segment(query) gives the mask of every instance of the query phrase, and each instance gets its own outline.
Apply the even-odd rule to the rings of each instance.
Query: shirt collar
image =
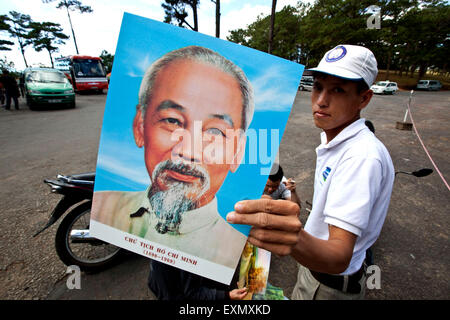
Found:
[[[335,137],[328,143],[327,144],[327,139],[325,131],[321,133],[321,145],[317,148],[320,149],[329,149],[338,145],[348,139],[352,137],[362,130],[367,129],[368,129],[366,125],[365,124],[365,118],[362,118],[355,121],[346,127]]]
[[[151,187],[151,183],[146,190],[144,192],[140,192],[140,196],[139,194],[140,199],[136,202],[136,210],[142,207],[148,210],[148,212],[153,213],[153,210],[147,195],[148,195],[149,191]]]
[[[185,212],[182,219],[179,229],[180,234],[184,234],[192,232],[214,223],[218,220],[217,199],[215,196],[214,199],[207,204],[199,208]]]

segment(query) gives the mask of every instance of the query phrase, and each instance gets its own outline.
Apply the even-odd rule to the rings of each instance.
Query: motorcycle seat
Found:
[[[96,173],[94,172],[90,172],[88,173],[84,173],[72,175],[71,174],[70,178],[76,180],[94,181],[95,181],[95,177]]]

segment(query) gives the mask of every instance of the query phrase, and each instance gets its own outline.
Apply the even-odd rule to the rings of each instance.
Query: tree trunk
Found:
[[[198,5],[198,1],[194,1],[193,4],[192,8],[193,10],[194,27],[193,31],[198,31],[198,14],[197,9]]]
[[[52,68],[54,68],[54,65],[51,53],[51,51],[47,49],[49,54],[50,59]]]
[[[24,51],[24,47],[20,37],[19,36],[17,30],[18,28],[15,22],[14,23],[14,28],[16,31],[16,37],[18,41],[19,45],[24,61],[26,67],[28,68],[28,66],[25,56]]]
[[[24,49],[21,43],[19,41],[21,51],[24,61],[26,68],[28,68],[28,65],[25,57],[24,50]]]
[[[277,0],[272,0],[272,6],[270,24],[269,34],[268,45],[268,53],[271,54],[272,50],[273,34],[275,21],[275,17],[276,5]]]
[[[421,63],[420,65],[418,77],[419,80],[424,77],[425,74],[427,70],[428,64],[426,63]]]
[[[216,0],[216,37],[219,38],[220,38],[220,0]]]
[[[386,73],[386,80],[389,80],[390,71],[391,59],[392,54],[392,50],[393,49],[389,48],[387,60]]]
[[[412,65],[411,68],[410,73],[411,71],[410,78],[412,78],[414,77],[414,73],[417,66],[416,65]]]
[[[72,25],[71,20],[71,18],[69,12],[68,6],[66,6],[66,8],[68,16],[71,29],[73,36],[76,52],[78,55],[79,53],[77,45],[76,40],[76,39]]]

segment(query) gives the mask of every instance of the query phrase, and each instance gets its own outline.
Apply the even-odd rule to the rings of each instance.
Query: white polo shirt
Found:
[[[365,258],[365,251],[374,244],[380,233],[385,219],[389,204],[394,180],[394,170],[391,158],[386,148],[365,125],[365,119],[359,119],[345,128],[333,139],[327,144],[325,132],[321,132],[321,145],[316,148],[317,157],[314,188],[313,207],[305,227],[305,231],[318,238],[328,240],[329,235],[328,228],[330,224],[357,235],[356,241],[352,258],[348,268],[341,274],[348,275],[357,272],[360,268]]]

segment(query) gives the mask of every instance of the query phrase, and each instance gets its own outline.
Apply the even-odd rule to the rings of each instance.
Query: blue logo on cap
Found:
[[[341,59],[346,55],[347,51],[345,47],[343,46],[337,46],[326,55],[325,60],[328,62],[333,62],[337,61]]]

